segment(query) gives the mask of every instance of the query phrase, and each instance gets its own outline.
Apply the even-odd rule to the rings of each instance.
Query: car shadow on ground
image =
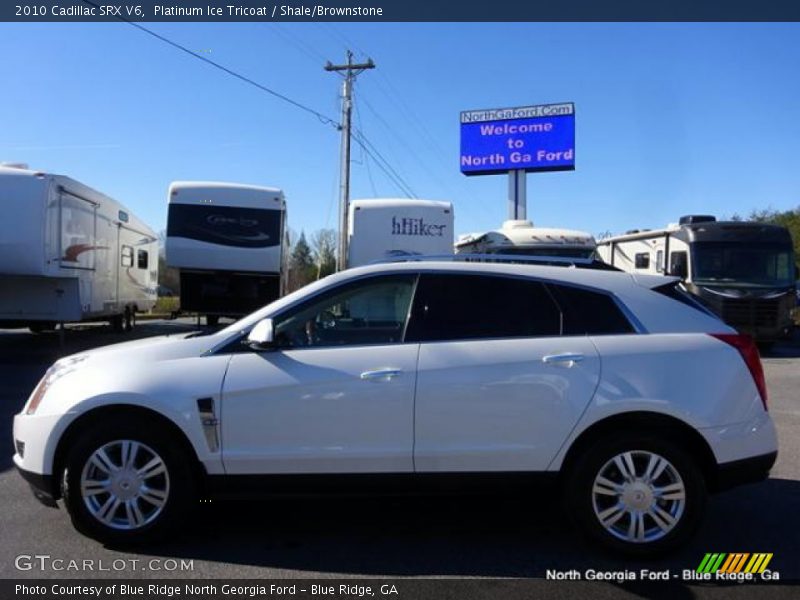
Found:
[[[800,565],[795,561],[800,552],[800,481],[772,479],[712,497],[701,529],[690,544],[668,557],[644,560],[614,555],[587,543],[571,527],[555,489],[534,493],[477,496],[389,497],[313,497],[214,502],[200,506],[186,531],[172,541],[135,550],[140,554],[284,569],[302,572],[323,572],[373,576],[545,577],[548,569],[567,570],[669,569],[674,573],[697,568],[706,552],[773,552],[772,568],[780,572],[781,580],[800,579]]]
[[[762,358],[776,359],[795,358],[800,357],[800,327],[795,327],[791,339],[779,341],[767,348],[761,348],[761,354]]]

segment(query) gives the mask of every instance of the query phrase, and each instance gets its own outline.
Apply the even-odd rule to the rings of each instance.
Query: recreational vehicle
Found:
[[[738,221],[722,222],[709,215],[683,216],[678,223],[659,230],[634,230],[622,235],[602,239],[598,243],[598,252],[604,261],[627,272],[672,275],[682,278],[685,288],[732,326],[766,344],[788,335],[792,327],[792,312],[796,304],[795,287],[795,260],[791,235],[784,227],[764,223]]]
[[[461,235],[455,245],[455,254],[490,254],[546,256],[589,259],[594,257],[596,244],[592,235],[586,232],[568,229],[535,227],[530,220],[509,220],[504,222],[500,229],[486,232]]]
[[[348,235],[348,267],[354,267],[389,258],[413,255],[430,255],[453,254],[454,211],[451,202],[412,199],[362,199],[351,201],[349,208]]]
[[[69,177],[30,170],[24,166],[8,167],[0,166],[0,203],[5,217],[0,223],[0,327],[28,327],[35,332],[55,328],[58,323],[108,319],[117,330],[133,328],[135,311],[149,310],[155,305],[158,274],[157,235],[121,204],[99,192]]]
[[[231,183],[201,182],[173,182],[169,188],[166,251],[167,264],[180,270],[180,310],[206,315],[208,324],[215,325],[220,316],[238,316],[246,314],[278,298],[285,288],[287,250],[285,198],[281,189]]]

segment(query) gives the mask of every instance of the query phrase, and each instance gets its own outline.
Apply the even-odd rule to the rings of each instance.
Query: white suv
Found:
[[[215,333],[174,335],[111,346],[64,358],[49,369],[14,422],[15,463],[40,500],[53,506],[62,497],[77,529],[99,540],[121,542],[155,538],[177,524],[199,497],[232,486],[266,485],[273,491],[409,487],[429,492],[451,483],[529,482],[543,474],[563,488],[566,508],[586,534],[614,548],[641,553],[661,552],[687,539],[699,522],[707,492],[766,478],[777,454],[776,432],[766,408],[767,394],[759,356],[754,345],[686,296],[674,279],[551,266],[420,261],[355,268],[314,283]]]

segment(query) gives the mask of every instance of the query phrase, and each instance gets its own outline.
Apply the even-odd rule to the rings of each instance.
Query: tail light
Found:
[[[758,349],[753,339],[749,335],[743,334],[710,334],[715,338],[728,344],[738,350],[750,372],[761,398],[765,410],[767,410],[767,390],[764,373]]]

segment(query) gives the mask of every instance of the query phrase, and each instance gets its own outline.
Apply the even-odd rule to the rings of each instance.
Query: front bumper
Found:
[[[52,475],[45,475],[31,472],[21,468],[18,463],[16,466],[18,471],[24,480],[30,485],[32,492],[36,499],[46,506],[56,508],[58,507],[56,501],[60,496],[57,483],[55,479]]]

